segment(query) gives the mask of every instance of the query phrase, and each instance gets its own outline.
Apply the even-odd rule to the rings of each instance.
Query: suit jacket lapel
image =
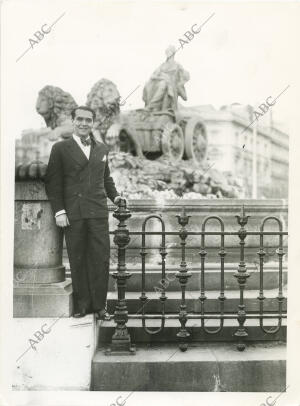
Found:
[[[66,150],[71,157],[81,166],[83,166],[87,165],[89,161],[79,146],[73,138],[74,137],[72,137],[66,146]]]
[[[96,160],[101,161],[106,154],[106,149],[103,144],[99,143],[95,143],[93,147],[91,149],[89,161],[91,163]]]

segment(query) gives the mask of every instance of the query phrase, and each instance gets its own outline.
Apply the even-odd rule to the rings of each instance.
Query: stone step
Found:
[[[220,264],[207,264],[205,272],[205,290],[214,290],[220,286]],[[147,267],[145,272],[146,290],[153,291],[154,286],[161,287],[161,267],[152,265]],[[278,278],[279,276],[278,265],[271,264],[264,267],[264,289],[273,289],[278,287]],[[127,271],[133,274],[127,281],[126,291],[141,291],[141,266],[127,266]],[[226,264],[224,274],[225,289],[238,290],[239,286],[237,280],[234,275],[237,271],[237,264]],[[178,266],[172,266],[166,266],[166,279],[165,286],[167,286],[169,291],[180,291],[180,284],[175,276],[176,272],[181,268]],[[250,276],[247,280],[247,289],[259,289],[259,268],[254,264],[247,264],[247,269]],[[200,290],[200,286],[201,272],[199,267],[193,267],[188,268],[192,275],[189,279],[187,285],[187,290]],[[111,277],[109,283],[109,291],[116,290],[115,280]],[[287,284],[287,269],[285,265],[283,269],[283,283]],[[116,267],[111,267],[111,274],[116,271]]]
[[[178,340],[176,335],[180,328],[180,323],[177,314],[173,316],[177,318],[165,319],[165,325],[162,331],[156,334],[149,335],[142,327],[141,315],[135,315],[127,321],[128,331],[131,337],[132,343],[145,343],[162,342],[166,343],[177,342]],[[186,327],[191,336],[187,340],[188,343],[197,342],[220,342],[220,341],[236,343],[237,339],[234,335],[239,325],[236,319],[236,314],[234,314],[232,319],[225,319],[222,331],[216,334],[208,334],[201,326],[201,320],[197,319],[188,319]],[[286,319],[282,319],[282,327],[276,334],[267,334],[261,328],[258,319],[247,319],[245,325],[248,335],[245,340],[246,343],[261,341],[286,341]],[[98,347],[100,347],[105,343],[110,343],[113,334],[115,330],[115,324],[114,320],[98,322],[99,333],[98,340]],[[147,317],[153,317],[146,320],[146,327],[152,329],[158,329],[161,325],[161,320],[153,318],[158,315],[150,315]],[[205,321],[205,327],[215,330],[220,324],[220,320],[210,319]],[[273,329],[277,324],[277,319],[265,319],[263,325],[268,329]]]
[[[178,314],[181,302],[181,292],[166,291],[165,312]],[[126,301],[129,314],[139,314],[142,310],[142,303],[140,299],[140,292],[126,292]],[[237,312],[239,303],[239,290],[230,291],[226,289],[225,294],[226,299],[224,302],[224,312],[234,313]],[[146,313],[161,313],[161,301],[159,300],[160,292],[146,292],[147,300],[144,308]],[[218,298],[221,293],[218,291],[207,291],[205,294],[207,298],[205,302],[205,312],[209,313],[214,312],[219,312],[220,306],[220,302]],[[197,312],[201,312],[201,303],[199,299],[200,291],[186,291],[186,297],[187,313]],[[272,290],[265,290],[264,294],[266,298],[264,301],[264,312],[278,312],[277,288]],[[254,290],[244,292],[244,300],[246,307],[246,312],[259,312],[259,308],[258,291]],[[113,315],[117,302],[117,292],[108,292],[107,301],[107,308],[109,313]],[[283,311],[286,311],[287,303],[286,298],[283,303]],[[286,291],[283,295],[286,296]]]
[[[123,403],[130,396],[134,397],[134,391],[223,392],[281,392],[286,386],[286,348],[284,343],[266,343],[249,344],[245,352],[239,352],[231,343],[208,343],[194,344],[185,352],[181,352],[175,344],[152,344],[141,346],[137,349],[136,355],[105,355],[102,348],[97,350],[92,360],[91,383],[91,391],[130,391],[118,400]]]

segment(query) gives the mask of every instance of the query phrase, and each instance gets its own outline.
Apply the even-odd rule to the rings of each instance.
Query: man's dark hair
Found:
[[[95,120],[96,116],[96,114],[94,110],[87,106],[79,106],[75,108],[71,111],[71,116],[73,120],[75,117],[76,111],[80,109],[81,110],[83,110],[91,112],[93,116],[93,120]]]

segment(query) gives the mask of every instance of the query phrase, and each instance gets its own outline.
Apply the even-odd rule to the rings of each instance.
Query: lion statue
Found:
[[[143,157],[141,146],[137,136],[132,128],[129,128],[126,116],[120,113],[120,95],[116,85],[110,80],[103,78],[95,83],[88,95],[86,105],[93,109],[96,113],[96,119],[94,124],[93,133],[95,137],[98,141],[105,142],[111,149],[116,151],[121,149],[128,150],[128,152],[133,152],[138,156]]]
[[[90,91],[87,96],[86,105],[93,109],[96,114],[96,118],[94,124],[93,133],[96,139],[102,142],[106,142],[106,135],[109,128],[117,122],[119,117],[120,111],[120,95],[118,90],[115,84],[111,81],[107,79],[103,78],[95,83]]]
[[[48,85],[39,90],[38,97],[36,104],[36,111],[43,117],[48,128],[50,129],[48,137],[50,141],[56,141],[61,138],[67,138],[72,135],[73,129],[71,118],[71,112],[77,105],[73,97],[67,92],[58,87]]]

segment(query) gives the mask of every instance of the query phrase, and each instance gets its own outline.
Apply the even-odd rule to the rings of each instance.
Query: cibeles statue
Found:
[[[151,111],[163,111],[171,109],[176,111],[178,107],[178,97],[180,96],[183,100],[187,101],[187,96],[185,88],[185,83],[189,80],[190,76],[188,72],[184,70],[182,66],[175,61],[176,48],[173,46],[169,46],[166,51],[167,60],[163,63],[155,70],[146,84],[143,91],[143,99],[145,103],[145,108]]]
[[[187,97],[185,86],[190,77],[189,73],[183,69],[181,65],[175,61],[175,56],[176,50],[174,46],[169,46],[166,51],[166,59],[153,73],[143,89],[143,100],[145,103],[145,108],[131,111],[120,114],[119,93],[112,83],[103,79],[95,84],[88,98],[87,105],[95,109],[98,115],[98,120],[99,132],[103,131],[102,137],[112,150],[131,151],[140,157],[144,157],[140,135],[137,130],[145,124],[146,128],[145,132],[149,133],[149,125],[153,131],[159,124],[156,116],[151,113],[163,113],[170,110],[175,113],[178,109],[178,96],[187,101]],[[104,94],[109,102],[104,103],[105,99]],[[107,88],[106,94],[101,88],[105,89]],[[111,96],[115,95],[115,99]]]
[[[170,145],[176,144],[176,135],[180,130],[174,120],[170,123],[170,113],[176,116],[178,109],[178,96],[187,101],[185,85],[189,78],[189,74],[175,59],[176,50],[174,46],[169,46],[166,51],[167,59],[155,70],[146,84],[143,91],[143,98],[146,108],[129,111],[124,113],[120,113],[120,95],[116,85],[110,80],[103,78],[94,84],[87,96],[86,105],[95,110],[96,116],[92,132],[97,141],[106,143],[112,151],[130,152],[142,158],[144,157],[143,151],[160,152],[160,143],[156,141],[164,134],[163,145],[164,151],[170,150]],[[25,152],[20,160],[29,161],[38,159],[47,164],[52,146],[55,142],[71,136],[73,132],[73,126],[71,112],[78,105],[71,94],[56,86],[48,85],[39,90],[36,106],[36,110],[44,119],[46,128],[23,131],[21,142],[17,145],[18,156]],[[172,130],[165,126],[172,124]],[[184,139],[181,135],[181,145]]]

